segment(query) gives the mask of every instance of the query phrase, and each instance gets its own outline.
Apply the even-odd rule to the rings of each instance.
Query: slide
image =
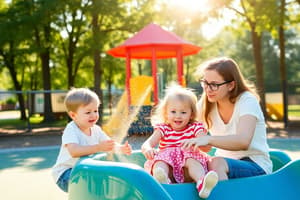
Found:
[[[140,150],[135,150],[131,156],[123,156],[113,155],[113,161],[107,161],[107,154],[97,154],[93,156],[82,158],[75,167],[71,175],[69,190],[69,200],[94,199],[105,199],[109,200],[116,199],[138,199],[142,200],[163,199],[169,200],[170,199],[178,200],[185,199],[199,199],[194,183],[172,184],[160,184],[142,168],[145,159]],[[283,152],[277,150],[273,150],[269,153],[274,164],[275,171],[272,174],[247,178],[235,179],[224,181],[220,181],[212,192],[208,199],[213,200],[236,200],[241,199],[245,200],[286,199],[299,199],[300,193],[300,160],[291,161],[289,157]]]

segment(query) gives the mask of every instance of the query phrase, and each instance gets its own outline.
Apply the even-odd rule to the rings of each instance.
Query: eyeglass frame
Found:
[[[220,85],[221,86],[228,83],[232,82],[234,80],[226,81],[225,81],[221,83],[209,83],[205,80],[200,80],[200,83],[201,87],[205,89],[205,88],[209,87],[211,89],[209,90],[216,91],[219,89]],[[213,89],[213,87],[216,87],[216,89]]]

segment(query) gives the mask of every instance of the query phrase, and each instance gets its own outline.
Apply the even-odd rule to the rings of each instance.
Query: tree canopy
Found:
[[[68,1],[64,0],[8,1],[0,0],[0,75],[1,79],[0,90],[66,90],[72,87],[89,87],[95,89],[103,101],[102,90],[110,90],[114,88],[124,89],[125,71],[125,60],[112,57],[106,54],[107,50],[122,43],[145,26],[152,22],[203,48],[198,55],[184,57],[184,67],[185,79],[189,87],[200,88],[193,74],[197,66],[206,59],[219,56],[230,56],[237,60],[245,76],[256,83],[260,91],[263,101],[265,92],[280,92],[282,88],[282,63],[286,72],[287,85],[291,85],[288,93],[299,94],[300,39],[299,41],[300,4],[299,0],[232,0],[220,1],[216,0],[196,1],[115,0],[80,0]],[[176,80],[175,59],[158,61],[159,71],[165,83]],[[148,61],[132,61],[132,73],[136,75],[140,73],[151,74]],[[209,26],[213,20],[221,22],[227,20],[226,24],[221,24],[222,28],[216,36],[210,37],[215,29],[214,25]],[[45,110],[52,114],[50,96],[44,96],[48,100],[45,104]],[[18,98],[21,108],[25,109],[24,100],[21,94]],[[283,30],[284,38],[280,37],[280,26]],[[26,117],[24,111],[22,118]]]

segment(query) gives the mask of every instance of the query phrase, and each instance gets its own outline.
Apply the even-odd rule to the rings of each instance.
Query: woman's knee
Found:
[[[223,171],[227,171],[227,163],[225,159],[221,157],[213,157],[209,160],[208,165],[208,169],[211,170],[217,171],[221,170]]]

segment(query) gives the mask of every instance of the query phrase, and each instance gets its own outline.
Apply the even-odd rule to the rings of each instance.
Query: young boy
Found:
[[[71,172],[76,163],[81,156],[85,156],[99,152],[110,152],[119,151],[130,156],[132,150],[127,141],[122,145],[118,144],[108,137],[96,123],[99,118],[98,109],[100,101],[96,93],[86,88],[73,88],[67,94],[64,102],[68,114],[72,120],[67,125],[63,132],[61,148],[56,163],[52,169],[52,174],[56,183],[63,191],[68,192],[68,185]]]

